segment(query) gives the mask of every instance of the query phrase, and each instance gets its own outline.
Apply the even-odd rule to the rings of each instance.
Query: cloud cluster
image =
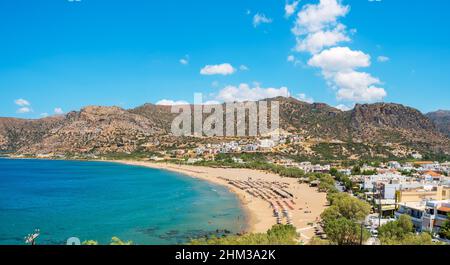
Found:
[[[381,63],[387,62],[391,59],[389,57],[385,56],[378,56],[377,59],[377,61]]]
[[[253,17],[253,25],[255,28],[262,24],[268,24],[272,23],[272,19],[267,17],[265,14],[260,13],[256,13]]]
[[[353,50],[348,47],[337,46],[343,42],[347,42],[351,41],[345,25],[339,22],[340,19],[348,14],[350,10],[350,6],[342,4],[340,0],[321,0],[316,4],[307,4],[298,12],[292,32],[296,37],[296,45],[295,50],[299,52],[308,52],[312,55],[307,65],[321,69],[322,74],[330,86],[337,91],[336,94],[338,100],[357,102],[372,102],[381,100],[388,95],[384,89],[380,87],[381,81],[368,73],[358,71],[357,68],[365,68],[371,66],[371,57],[363,52]],[[387,57],[383,58],[378,58],[379,61],[388,61]]]
[[[225,64],[213,65],[207,65],[203,68],[200,70],[200,74],[205,75],[230,75],[236,72],[236,70],[232,65],[228,63],[223,63]]]
[[[354,108],[352,107],[350,107],[343,104],[340,104],[334,107],[342,111],[348,111]]]
[[[314,99],[310,97],[309,98],[306,94],[302,93],[298,93],[300,94],[297,94],[295,98],[299,100],[300,101],[305,102],[310,104],[314,103]]]
[[[290,93],[287,87],[273,88],[263,88],[258,84],[251,85],[243,83],[238,86],[227,86],[220,91],[216,96],[216,100],[226,102],[234,102],[253,101],[257,101],[262,99],[278,97],[289,97]]]
[[[185,101],[177,101],[166,99],[164,99],[159,101],[155,104],[157,105],[164,106],[168,106],[185,105],[189,105],[189,103]]]
[[[325,73],[334,72],[350,71],[350,70],[362,67],[368,67],[370,64],[370,56],[360,51],[354,51],[347,47],[335,47],[322,51],[321,53],[313,55],[313,57],[307,62],[311,66],[321,68]]]
[[[31,109],[31,104],[28,100],[21,98],[19,99],[17,99],[13,102],[20,108],[17,111],[17,113],[22,114],[33,112],[32,107]]]
[[[300,1],[301,0],[297,0],[291,3],[288,3],[288,1],[285,5],[285,16],[288,17],[292,16],[295,12],[297,9],[298,5]]]
[[[63,115],[64,114],[64,110],[63,112],[62,108],[58,107],[53,109],[55,110],[54,111],[55,115]]]

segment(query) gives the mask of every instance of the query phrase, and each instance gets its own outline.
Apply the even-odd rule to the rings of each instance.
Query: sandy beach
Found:
[[[241,201],[247,216],[248,228],[248,232],[258,233],[265,232],[277,223],[277,219],[274,215],[274,211],[270,203],[262,198],[252,195],[246,191],[235,186],[229,183],[235,181],[248,181],[250,178],[253,183],[279,183],[285,187],[284,190],[293,195],[293,199],[289,201],[290,206],[289,211],[292,220],[292,224],[297,228],[301,236],[301,241],[307,242],[314,234],[314,228],[311,223],[315,224],[323,211],[326,207],[327,202],[325,193],[319,193],[316,188],[312,188],[305,184],[299,184],[296,179],[288,178],[284,178],[278,175],[271,173],[254,170],[246,169],[216,168],[172,164],[135,161],[109,161],[129,165],[140,166],[171,171],[210,182],[216,184],[224,186],[237,195]]]

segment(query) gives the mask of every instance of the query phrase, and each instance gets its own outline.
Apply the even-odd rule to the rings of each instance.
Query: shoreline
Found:
[[[181,174],[185,176],[198,179],[222,186],[226,188],[237,196],[244,211],[246,224],[246,233],[264,233],[277,223],[277,219],[273,213],[273,209],[268,201],[261,198],[252,196],[248,192],[230,184],[228,180],[237,181],[244,181],[250,179],[263,182],[267,181],[281,183],[287,187],[287,191],[294,195],[295,204],[291,211],[292,219],[292,223],[301,235],[301,241],[308,242],[314,235],[314,228],[320,215],[326,207],[327,202],[325,193],[321,193],[305,184],[299,184],[297,179],[282,177],[272,173],[248,169],[222,168],[217,168],[186,165],[179,165],[167,163],[159,163],[142,161],[122,160],[106,160],[102,162],[110,162],[133,166],[140,166],[154,169],[165,170]]]
[[[175,173],[180,174],[186,177],[197,179],[202,181],[206,181],[212,184],[224,187],[230,192],[234,194],[238,199],[244,213],[245,223],[245,228],[244,233],[250,233],[255,231],[254,225],[257,219],[257,215],[248,207],[248,203],[245,198],[245,194],[242,192],[240,192],[235,188],[224,181],[220,181],[216,178],[205,178],[195,174],[204,173],[202,172],[189,171],[170,167],[176,165],[168,163],[164,163],[163,165],[156,163],[139,161],[119,160],[106,160],[101,162],[117,163],[119,164],[131,166],[140,166],[155,169],[169,171]],[[97,162],[96,160],[92,160],[92,162]]]
[[[164,170],[180,174],[184,176],[210,182],[210,183],[224,187],[230,192],[236,195],[244,214],[245,222],[245,233],[264,233],[277,223],[277,219],[274,215],[273,209],[269,202],[259,197],[253,196],[246,191],[238,188],[228,182],[231,181],[244,181],[251,179],[257,183],[280,183],[287,186],[286,191],[293,195],[295,203],[289,211],[292,218],[292,223],[297,229],[297,231],[300,235],[300,240],[306,243],[315,235],[315,228],[322,212],[326,209],[327,205],[326,193],[321,193],[315,188],[310,187],[306,184],[300,184],[297,179],[284,177],[273,173],[250,169],[224,168],[218,168],[188,165],[180,165],[168,163],[132,160],[79,160],[57,159],[47,159],[49,160],[72,161],[97,162],[115,163],[124,165],[145,167],[155,169]],[[48,160],[46,159],[32,158],[36,160]],[[25,159],[23,158],[13,158],[9,157],[9,159]]]

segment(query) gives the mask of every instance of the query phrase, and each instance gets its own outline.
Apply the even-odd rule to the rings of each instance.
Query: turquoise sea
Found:
[[[97,162],[27,160],[0,159],[0,245],[10,244],[19,245],[24,244],[24,237],[36,229],[40,229],[41,235],[38,239],[37,244],[65,244],[69,237],[78,237],[82,241],[92,239],[106,245],[115,235],[123,240],[131,240],[136,244],[177,244],[186,243],[190,239],[220,233],[225,230],[235,233],[242,231],[245,225],[245,217],[237,197],[223,187],[167,171],[111,163]]]

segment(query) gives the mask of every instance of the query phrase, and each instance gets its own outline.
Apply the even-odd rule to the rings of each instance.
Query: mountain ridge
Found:
[[[65,115],[34,120],[27,120],[12,118],[0,118],[0,150],[9,151],[20,154],[67,153],[96,154],[144,151],[151,147],[164,146],[163,142],[172,143],[180,140],[170,135],[171,122],[177,115],[170,112],[171,106],[161,106],[148,103],[131,109],[125,109],[118,107],[87,106],[78,111],[72,111]],[[324,142],[333,142],[362,143],[372,145],[399,145],[423,152],[444,153],[448,154],[450,150],[450,138],[442,132],[431,118],[416,109],[401,104],[391,103],[357,104],[352,110],[342,111],[323,103],[306,103],[293,98],[279,98],[268,99],[268,101],[280,101],[280,127],[287,132],[303,135],[308,139],[319,139]]]
[[[432,120],[436,125],[441,132],[449,136],[450,138],[450,111],[448,110],[438,110],[438,111],[427,113],[426,116]]]

